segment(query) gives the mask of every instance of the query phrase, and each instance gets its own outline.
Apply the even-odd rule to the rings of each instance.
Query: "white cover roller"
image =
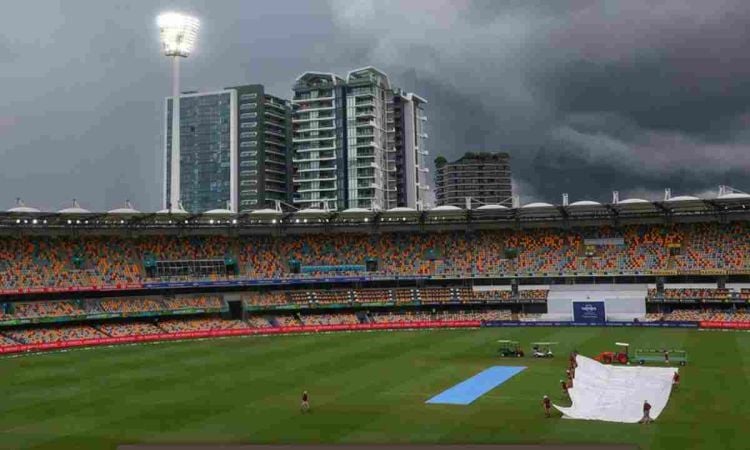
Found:
[[[578,365],[572,387],[568,391],[573,404],[570,408],[554,405],[566,418],[627,423],[636,423],[643,417],[643,404],[646,399],[651,405],[650,417],[656,420],[666,406],[671,392],[673,376],[679,369],[636,366],[614,366],[602,364],[592,359],[578,355],[576,359]]]

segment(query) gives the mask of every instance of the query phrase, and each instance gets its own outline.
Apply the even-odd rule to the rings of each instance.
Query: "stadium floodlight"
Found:
[[[169,12],[158,15],[157,22],[164,54],[172,59],[173,68],[172,117],[171,171],[170,195],[169,204],[165,207],[170,210],[177,208],[180,203],[180,97],[179,69],[180,65],[180,58],[187,58],[194,47],[200,23],[196,18],[176,12]]]

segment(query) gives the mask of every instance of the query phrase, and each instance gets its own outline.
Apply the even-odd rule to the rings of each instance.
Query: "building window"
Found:
[[[257,141],[244,141],[240,143],[240,147],[246,148],[249,147],[256,147],[257,145]]]
[[[244,132],[240,133],[240,138],[247,138],[256,137],[258,133],[253,131],[254,132]]]
[[[250,93],[246,94],[242,94],[240,97],[240,100],[251,100],[256,99],[258,94],[256,93]]]
[[[241,123],[240,127],[244,129],[252,128],[256,128],[257,126],[257,122],[253,121],[249,122],[245,122]]]
[[[255,118],[257,117],[257,113],[255,112],[249,112],[247,113],[243,113],[240,115],[240,119],[246,119]]]
[[[239,109],[243,111],[254,109],[257,107],[257,103],[241,103]]]

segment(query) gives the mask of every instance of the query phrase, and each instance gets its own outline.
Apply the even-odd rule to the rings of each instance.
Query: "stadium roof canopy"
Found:
[[[506,206],[498,204],[486,204],[488,205],[483,205],[476,208],[476,210],[481,211],[502,210],[506,210],[511,209]]]
[[[656,202],[635,198],[603,204],[588,199],[564,205],[536,202],[513,208],[500,205],[484,205],[474,209],[467,210],[454,206],[442,206],[424,211],[402,207],[382,211],[359,208],[352,208],[338,212],[312,208],[289,212],[269,208],[237,213],[224,209],[219,209],[193,214],[180,208],[149,213],[140,212],[129,205],[106,212],[90,212],[74,202],[73,206],[56,212],[43,212],[21,203],[0,214],[0,230],[13,230],[35,226],[41,234],[50,229],[165,229],[200,230],[208,228],[238,228],[250,233],[269,233],[279,229],[288,229],[294,232],[325,232],[333,226],[346,231],[369,230],[416,230],[415,226],[424,226],[424,230],[459,229],[483,229],[534,226],[590,226],[605,225],[614,226],[639,223],[673,223],[683,221],[709,221],[750,220],[750,195],[734,191],[708,199],[689,196],[671,197],[665,194],[665,200]]]
[[[7,210],[8,213],[12,213],[31,214],[38,213],[42,212],[39,209],[31,207],[25,206],[17,206]]]
[[[230,216],[236,214],[230,210],[226,209],[213,209],[207,211],[203,213],[204,215],[225,216],[229,215]]]

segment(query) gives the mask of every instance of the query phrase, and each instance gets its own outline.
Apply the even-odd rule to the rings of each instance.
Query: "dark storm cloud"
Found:
[[[388,72],[394,83],[429,99],[429,151],[452,158],[471,150],[503,150],[512,153],[515,184],[525,200],[559,201],[560,192],[607,201],[615,188],[627,195],[658,196],[665,186],[677,193],[701,193],[722,183],[749,190],[743,174],[750,169],[749,146],[750,55],[750,5],[743,1],[591,1],[447,0],[211,1],[98,2],[69,0],[16,2],[0,16],[0,191],[0,207],[9,206],[16,195],[44,208],[59,208],[75,197],[86,207],[101,209],[119,206],[129,197],[139,209],[158,209],[161,195],[163,97],[170,91],[169,64],[160,54],[153,17],[164,8],[195,12],[203,21],[197,50],[183,66],[184,89],[208,89],[248,82],[265,83],[273,93],[288,96],[295,76],[308,69],[338,72],[373,64]]]
[[[431,100],[431,151],[455,158],[466,149],[455,145],[458,130],[481,130],[490,150],[500,147],[512,153],[516,180],[523,196],[558,201],[561,192],[569,192],[572,196],[608,200],[612,189],[628,195],[659,196],[665,186],[679,193],[701,193],[723,182],[747,189],[743,173],[750,168],[747,107],[750,96],[750,60],[745,51],[750,43],[750,3],[739,1],[582,1],[560,2],[479,1],[340,1],[336,1],[339,27],[357,35],[368,34],[375,41],[370,55],[375,63],[390,64],[392,73],[410,65],[423,80],[421,93]],[[468,104],[487,112],[481,120],[474,115],[448,118],[442,113]],[[440,80],[441,90],[455,89],[454,100],[433,95],[427,80]],[[413,46],[427,46],[431,51],[421,55]],[[422,14],[414,14],[423,5]]]

